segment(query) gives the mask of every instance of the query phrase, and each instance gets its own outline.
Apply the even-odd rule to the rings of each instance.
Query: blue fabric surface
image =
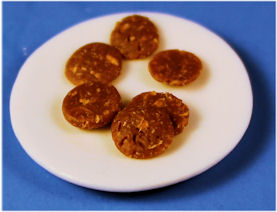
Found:
[[[275,2],[235,2],[173,2],[84,2],[80,3],[72,2],[54,2],[50,3],[34,2],[3,2],[3,9],[3,136],[3,210],[10,210],[143,210],[275,210],[275,204]],[[249,128],[238,146],[221,162],[204,173],[184,182],[157,190],[126,194],[102,192],[84,188],[66,182],[52,175],[38,165],[25,153],[15,136],[10,123],[9,106],[9,101],[12,85],[21,66],[32,52],[54,35],[79,22],[95,17],[123,11],[150,11],[163,12],[190,19],[199,23],[212,30],[226,40],[235,50],[243,60],[249,73],[253,88],[254,98],[254,105],[253,114]]]

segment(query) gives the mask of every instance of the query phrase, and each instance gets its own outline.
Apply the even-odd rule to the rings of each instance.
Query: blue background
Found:
[[[222,2],[177,2],[173,3],[145,2],[100,2],[64,3],[56,2],[49,3],[33,2],[29,3],[3,2],[3,9],[3,171],[3,210],[94,210],[126,210],[145,210],[249,210],[275,210],[275,204],[275,2],[270,2]],[[225,39],[237,52],[245,63],[252,82],[254,97],[254,107],[252,119],[249,128],[238,146],[223,161],[204,173],[187,181],[171,186],[155,190],[136,193],[109,193],[87,189],[66,182],[52,175],[38,165],[24,152],[14,134],[11,126],[9,112],[9,101],[11,89],[19,69],[30,54],[43,43],[56,34],[77,23],[95,17],[122,11],[154,11],[167,13],[190,19],[207,27]]]

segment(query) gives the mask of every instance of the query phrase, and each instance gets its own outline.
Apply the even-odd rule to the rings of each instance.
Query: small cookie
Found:
[[[125,155],[132,158],[142,159],[151,158],[161,154],[168,148],[172,141],[174,136],[174,130],[170,119],[166,111],[157,109],[152,107],[141,108],[137,107],[130,108],[126,108],[119,112],[114,119],[111,127],[112,137],[117,148]]]
[[[159,42],[159,37],[157,29],[153,23],[146,17],[137,15],[135,15],[126,17],[116,24],[114,29],[111,34],[111,45],[117,48],[121,53],[125,59],[140,59],[145,58],[149,56],[158,48]]]
[[[175,135],[180,134],[183,130],[185,126],[187,126],[189,118],[189,110],[187,106],[182,102],[182,100],[171,94],[166,92],[167,93],[158,93],[154,91],[152,92],[145,92],[135,96],[127,106],[128,107],[135,107],[133,106],[142,107],[151,107],[162,108],[166,109],[166,110],[170,117],[172,121],[174,129],[174,133]]]
[[[105,84],[108,84],[119,76],[122,66],[122,57],[119,51],[115,48],[109,45],[102,43],[90,43],[80,48],[76,51],[72,55],[67,62],[65,70],[65,74],[69,81],[76,85],[83,83],[92,82],[101,82]]]
[[[116,114],[121,108],[121,98],[118,92],[114,86],[107,85],[97,82],[92,83],[87,83],[79,85],[72,89],[66,96],[63,101],[62,109],[65,119],[74,126],[84,129],[90,129],[99,128],[104,126],[110,123]]]
[[[160,82],[171,85],[176,86],[180,86],[188,84],[198,78],[199,75],[202,68],[202,64],[199,58],[195,55],[189,52],[177,50],[166,50],[156,54],[149,63],[149,70],[153,78]]]

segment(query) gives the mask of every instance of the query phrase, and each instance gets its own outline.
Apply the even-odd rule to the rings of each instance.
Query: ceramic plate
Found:
[[[39,48],[29,57],[20,70],[12,90],[10,105],[11,119],[14,132],[25,151],[39,164],[53,174],[69,182],[86,187],[101,190],[123,192],[147,190],[165,186],[185,180],[205,171],[221,160],[237,145],[247,128],[251,117],[252,109],[252,90],[247,72],[241,60],[231,47],[217,35],[200,25],[184,19],[169,15],[157,13],[138,13],[149,17],[156,25],[160,34],[160,46],[157,51],[168,49],[180,49],[192,52],[197,55],[203,61],[204,69],[199,78],[188,86],[178,87],[170,87],[155,81],[148,71],[147,65],[151,57],[143,60],[124,61],[121,76],[112,83],[121,95],[124,103],[128,101],[137,94],[147,91],[170,92],[185,102],[190,109],[190,117],[189,124],[180,135],[176,136],[170,148],[163,154],[153,159],[141,160],[127,158],[115,148],[109,128],[87,131],[78,129],[72,126],[64,119],[61,108],[63,99],[69,90],[74,87],[66,78],[64,74],[65,63],[74,51],[85,44],[93,42],[102,42],[109,43],[109,37],[115,23],[131,13],[120,13],[89,20],[76,25],[66,30],[49,40]]]

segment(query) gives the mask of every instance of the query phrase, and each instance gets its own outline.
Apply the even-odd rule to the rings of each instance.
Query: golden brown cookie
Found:
[[[121,108],[121,98],[117,90],[114,86],[108,85],[103,84],[98,82],[92,83],[87,83],[79,85],[72,89],[66,96],[63,101],[62,109],[65,119],[74,126],[84,129],[88,129],[99,128],[104,126],[110,123],[116,114]]]
[[[133,98],[131,102],[126,106],[129,107],[135,107],[133,106],[142,107],[150,107],[163,108],[166,110],[170,117],[172,121],[174,129],[174,134],[176,135],[181,133],[186,125],[188,124],[189,116],[189,109],[182,101],[182,100],[171,94],[166,92],[167,93],[158,93],[154,91],[150,92],[145,92],[138,95]]]
[[[121,53],[125,59],[140,59],[145,58],[149,56],[158,48],[159,42],[159,38],[158,31],[156,27],[147,17],[137,15],[134,15],[123,18],[120,22],[117,23],[113,31],[112,31],[110,40],[112,46],[116,47]]]
[[[144,107],[130,107],[124,109],[118,113],[114,119],[111,127],[112,137],[117,148],[125,155],[132,158],[142,159],[151,158],[161,154],[168,148],[172,141],[174,136],[174,130],[170,118],[165,110],[160,110],[156,108],[150,107],[142,108]]]
[[[180,86],[188,84],[198,78],[199,75],[202,68],[202,64],[199,58],[195,55],[189,52],[177,50],[165,50],[167,51],[162,51],[158,53],[153,57],[149,63],[149,70],[153,78],[160,82],[167,84],[176,86]]]
[[[122,57],[119,51],[115,48],[109,45],[102,43],[90,43],[80,48],[76,51],[72,55],[67,62],[65,70],[65,74],[69,81],[76,85],[83,83],[92,82],[101,82],[105,84],[108,84],[119,76],[122,66]]]

